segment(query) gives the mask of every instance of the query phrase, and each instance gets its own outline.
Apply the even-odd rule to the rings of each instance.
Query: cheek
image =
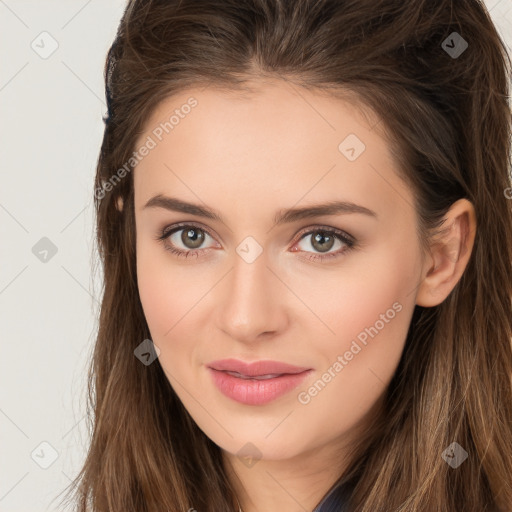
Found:
[[[170,336],[174,325],[185,312],[180,313],[184,305],[189,303],[185,296],[186,293],[178,279],[180,274],[169,265],[169,256],[161,246],[152,248],[149,241],[141,240],[137,248],[137,275],[139,294],[144,313],[154,341],[158,345],[166,334]]]
[[[400,360],[415,305],[415,278],[417,267],[413,249],[406,257],[394,253],[392,248],[386,247],[380,253],[372,252],[371,263],[361,258],[343,273],[326,281],[323,292],[314,295],[309,303],[318,315],[332,331],[329,336],[315,337],[315,351],[322,355],[322,366],[308,388],[303,388],[299,400],[310,414],[321,414],[325,407],[334,407],[338,413],[326,421],[335,429],[340,429],[340,420],[347,428],[365,414],[377,400],[389,383]]]
[[[142,253],[137,264],[139,294],[146,319],[155,342],[171,338],[175,327],[179,328],[178,323],[193,306],[201,296],[201,284],[180,279],[181,274],[168,263],[160,262],[158,257],[145,258]]]
[[[350,384],[362,385],[362,389],[371,382],[376,383],[378,388],[383,388],[390,380],[401,357],[415,305],[415,280],[418,269],[413,247],[409,254],[400,254],[393,250],[394,245],[390,244],[377,251],[372,251],[371,255],[355,258],[338,274],[334,274],[327,279],[321,291],[311,294],[311,283],[303,288],[302,296],[308,297],[308,303],[329,329],[321,329],[327,335],[315,337],[315,350],[321,353],[324,366],[338,375],[345,374],[342,380],[350,378]],[[340,363],[333,369],[335,362]]]
[[[205,337],[200,326],[205,326],[209,316],[203,314],[205,301],[213,290],[218,275],[215,271],[193,270],[193,263],[185,268],[181,268],[172,260],[173,256],[161,247],[150,247],[141,243],[137,255],[137,275],[139,294],[143,310],[150,332],[151,338],[160,350],[159,358],[163,367],[174,373],[187,362],[194,364],[194,358],[201,347],[199,340]],[[203,315],[199,321],[198,315]]]
[[[416,284],[418,270],[416,258],[412,255],[405,257],[393,250],[392,246],[382,246],[379,251],[373,251],[367,254],[357,254],[348,259],[338,270],[322,276],[310,274],[305,277],[295,277],[295,282],[299,284],[295,289],[316,314],[330,329],[322,329],[326,334],[325,340],[330,340],[339,345],[353,339],[367,328],[376,325],[381,338],[386,331],[391,339],[395,338],[390,334],[401,325],[408,325],[407,315],[402,312],[407,311],[414,305]],[[360,338],[364,343],[364,333]]]

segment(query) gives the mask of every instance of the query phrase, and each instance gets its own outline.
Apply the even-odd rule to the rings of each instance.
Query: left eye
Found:
[[[299,249],[295,248],[308,237],[310,237],[310,247],[319,252],[310,254],[306,258],[312,260],[323,260],[328,258],[340,256],[355,247],[355,239],[342,231],[334,228],[318,227],[301,233],[298,241],[292,247],[291,252],[309,252],[303,248]],[[164,229],[157,239],[163,243],[165,249],[180,257],[187,257],[191,255],[198,257],[200,252],[209,251],[212,247],[202,248],[201,247],[207,238],[213,238],[205,229],[195,225],[187,224]],[[334,252],[329,252],[337,241],[342,247]],[[180,243],[184,248],[178,247]]]
[[[320,253],[320,255],[312,254],[313,258],[323,258],[337,256],[342,252],[345,252],[353,248],[354,244],[353,240],[343,232],[329,228],[319,228],[303,233],[298,243],[300,244],[303,240],[309,240],[309,245],[314,249]],[[341,248],[334,252],[329,252],[337,241]]]

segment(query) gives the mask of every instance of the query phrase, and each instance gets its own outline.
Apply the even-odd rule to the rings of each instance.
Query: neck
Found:
[[[247,467],[236,455],[223,451],[223,458],[228,476],[235,492],[235,501],[233,510],[240,512],[256,512],[264,510],[270,512],[304,512],[304,510],[313,510],[337,480],[344,470],[344,464],[339,462],[347,459],[340,456],[340,452],[332,449],[332,444],[322,448],[316,448],[307,453],[285,460],[260,460],[252,467]]]

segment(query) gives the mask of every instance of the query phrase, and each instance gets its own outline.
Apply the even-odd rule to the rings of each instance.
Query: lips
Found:
[[[301,373],[312,368],[296,366],[280,362],[268,360],[262,360],[248,363],[235,359],[224,359],[211,362],[207,366],[215,370],[226,372],[236,377],[248,379],[252,378],[263,379],[268,379],[285,375],[291,375]]]
[[[248,363],[234,359],[227,359],[214,361],[206,365],[213,383],[222,394],[233,400],[246,405],[259,406],[264,405],[288,393],[300,385],[312,372],[312,368],[301,367],[274,361],[259,361]]]

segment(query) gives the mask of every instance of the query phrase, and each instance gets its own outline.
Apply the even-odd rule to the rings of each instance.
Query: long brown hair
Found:
[[[512,206],[509,171],[511,167],[510,57],[481,0],[129,0],[107,59],[105,73],[109,111],[97,167],[95,198],[98,248],[105,278],[97,338],[90,369],[88,399],[91,440],[87,458],[71,489],[78,512],[233,511],[233,495],[218,447],[197,426],[172,389],[158,361],[146,367],[134,356],[134,349],[150,335],[139,298],[137,285],[132,171],[113,177],[120,168],[131,170],[135,143],[151,113],[164,98],[193,86],[216,86],[239,91],[250,77],[283,77],[299,86],[336,95],[351,93],[362,105],[377,113],[402,175],[414,192],[422,242],[426,247],[452,203],[465,197],[474,205],[477,222],[475,244],[467,268],[453,291],[439,306],[428,308],[416,306],[400,364],[388,389],[382,414],[368,439],[358,448],[340,482],[352,482],[350,510],[362,512],[512,511]],[[454,440],[468,452],[468,459],[454,471],[440,456]],[[467,48],[454,55],[454,39]],[[124,209],[115,208],[122,197]]]

